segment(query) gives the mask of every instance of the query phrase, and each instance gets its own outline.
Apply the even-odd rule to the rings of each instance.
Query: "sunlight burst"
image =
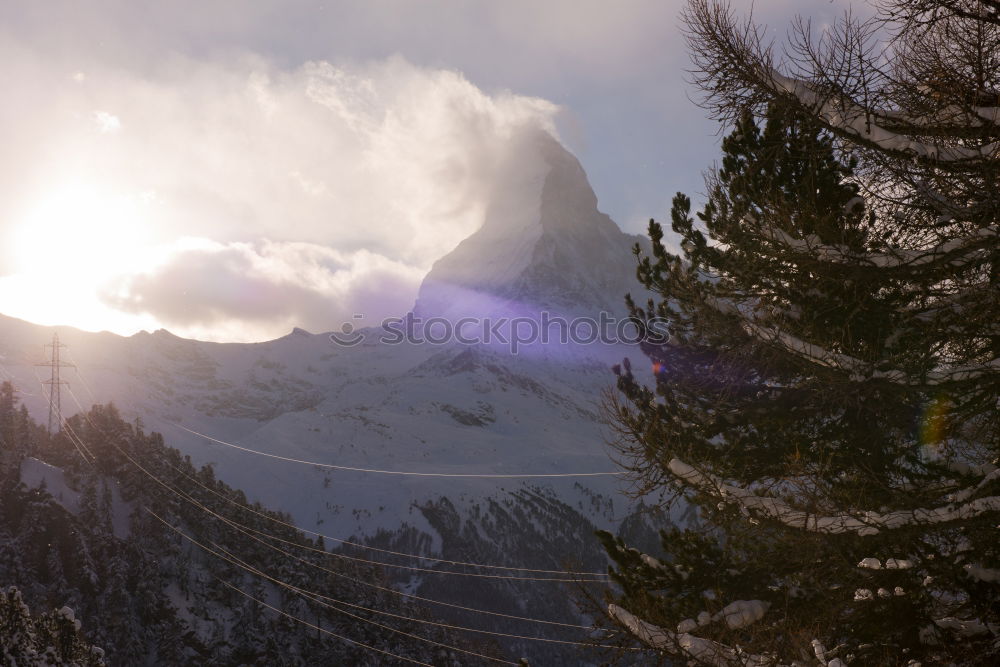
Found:
[[[52,191],[31,208],[16,227],[12,245],[17,271],[23,273],[45,272],[45,267],[54,264],[84,272],[87,277],[107,276],[134,264],[138,259],[137,255],[149,238],[146,211],[150,196],[131,196],[106,193],[92,187],[75,185]]]
[[[0,279],[0,312],[40,323],[68,323],[88,329],[116,329],[135,326],[134,317],[116,313],[101,302],[99,294],[103,286],[115,277],[135,270],[150,260],[152,234],[151,195],[122,195],[88,185],[73,184],[52,190],[27,207],[25,213],[13,225],[7,240],[7,250],[11,272]]]

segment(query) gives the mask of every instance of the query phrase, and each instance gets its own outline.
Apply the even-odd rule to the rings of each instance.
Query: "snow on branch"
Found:
[[[998,467],[991,463],[975,464],[971,464],[961,461],[949,461],[944,464],[948,468],[962,475],[975,475],[988,476],[997,471]],[[995,480],[995,477],[990,478]]]
[[[744,320],[744,329],[758,338],[765,341],[779,344],[788,351],[809,359],[814,362],[827,367],[847,371],[855,375],[863,375],[869,366],[864,362],[848,355],[827,350],[819,346],[800,339],[786,332],[770,327],[763,326],[749,320]],[[887,378],[896,381],[905,380],[907,376],[900,371],[894,371]]]
[[[766,656],[748,655],[739,650],[711,640],[701,638],[685,633],[673,633],[640,619],[626,610],[614,604],[608,604],[608,614],[641,641],[654,649],[676,654],[683,654],[704,664],[716,667],[728,667],[734,665],[744,665],[748,667],[765,667],[776,664],[774,660]]]
[[[934,622],[938,627],[952,631],[962,636],[972,636],[984,634],[997,634],[999,629],[995,626],[989,626],[976,619],[972,619],[964,620],[953,617],[947,617],[940,619],[935,619]]]
[[[844,246],[825,244],[815,235],[811,234],[802,239],[796,239],[778,227],[771,227],[766,232],[771,239],[780,243],[791,250],[810,254],[819,259],[837,263],[865,264],[879,268],[916,267],[933,263],[946,258],[953,267],[967,263],[986,250],[982,245],[983,240],[1000,235],[997,226],[983,228],[970,238],[954,238],[932,247],[921,249],[896,249],[887,253],[857,253]]]
[[[982,480],[976,485],[949,495],[947,498],[950,502],[963,502],[969,498],[988,484],[999,479],[1000,479],[1000,469],[994,469],[984,476]]]
[[[990,212],[992,208],[988,200],[969,204],[958,203],[945,194],[939,191],[930,183],[923,179],[918,179],[914,184],[917,193],[940,214],[939,222],[945,222],[955,219],[970,219],[979,217]]]
[[[739,629],[752,624],[761,619],[771,606],[770,602],[759,600],[737,600],[727,605],[721,610],[713,615],[707,612],[703,612],[698,615],[697,620],[688,618],[679,623],[677,629],[677,633],[686,633],[711,623],[724,620],[729,629]]]
[[[935,118],[922,115],[914,115],[906,111],[879,109],[872,111],[876,116],[908,125],[915,129],[930,132],[941,130],[952,130],[968,128],[982,128],[1000,124],[1000,107],[990,106],[970,106],[948,105],[936,111]]]
[[[730,629],[739,629],[752,624],[764,617],[772,603],[760,600],[738,600],[729,604],[712,617],[712,621],[724,620]]]
[[[964,565],[964,569],[969,576],[977,580],[985,582],[1000,583],[1000,570],[997,569],[985,568],[977,564],[968,563]]]
[[[973,105],[972,110],[976,115],[987,123],[993,125],[1000,125],[1000,107],[974,106]]]
[[[924,322],[931,321],[936,317],[951,316],[963,317],[970,313],[974,313],[989,303],[989,285],[967,287],[957,291],[937,296],[933,301],[923,304],[915,304],[902,308],[907,312],[912,313],[915,318]],[[992,331],[1000,331],[1000,323],[993,322],[991,326],[984,326],[982,333],[987,335]],[[995,295],[991,300],[1000,302],[999,295]]]
[[[654,649],[687,656],[703,664],[715,667],[731,667],[737,665],[744,667],[779,667],[780,663],[775,656],[768,656],[749,654],[738,648],[733,648],[712,640],[700,638],[684,632],[673,633],[643,620],[615,604],[608,604],[608,614],[642,642]],[[812,645],[817,660],[826,667],[844,667],[844,663],[839,659],[832,656],[835,651],[828,651],[819,640],[813,640]],[[759,612],[761,616],[767,610],[759,611],[765,603],[758,601],[739,601],[730,605],[726,609],[736,606],[742,609],[754,608],[753,616]]]
[[[828,651],[818,639],[814,639],[811,644],[816,658],[821,664],[827,667],[844,667],[843,662],[838,658],[829,659]]]
[[[783,501],[773,497],[757,495],[751,490],[725,483],[712,475],[700,472],[688,464],[675,458],[668,463],[669,470],[682,481],[703,491],[707,491],[723,498],[732,498],[747,510],[756,510],[790,527],[818,533],[837,534],[856,532],[859,536],[874,535],[883,530],[890,530],[909,525],[939,523],[975,517],[987,512],[1000,512],[1000,496],[990,496],[976,499],[958,506],[952,504],[935,508],[921,508],[883,513],[872,511],[859,512],[857,516],[844,513],[826,516],[795,509]]]
[[[872,379],[883,379],[898,384],[909,386],[919,386],[936,385],[944,383],[972,380],[1000,370],[1000,358],[981,364],[945,367],[930,371],[920,378],[914,378],[909,374],[897,369],[882,371],[876,370],[873,365],[848,355],[827,350],[817,345],[802,340],[785,332],[744,319],[744,330],[764,341],[777,344],[787,351],[810,360],[823,366],[849,372],[852,378],[857,380]]]
[[[952,146],[926,143],[891,131],[874,122],[874,114],[847,99],[841,98],[830,99],[817,93],[810,84],[804,81],[784,76],[772,68],[770,72],[769,82],[775,92],[790,95],[796,98],[804,105],[815,110],[826,124],[885,150],[910,153],[928,159],[943,162],[953,162],[979,160],[993,156],[1000,148],[1000,142],[993,142],[982,147]]]
[[[884,371],[878,370],[871,364],[846,354],[828,350],[818,345],[808,342],[776,328],[762,325],[750,319],[750,315],[729,300],[712,297],[706,297],[703,302],[723,314],[741,318],[744,330],[762,341],[780,346],[786,351],[828,368],[848,372],[853,380],[881,379],[905,386],[932,386],[945,383],[971,380],[1000,371],[1000,357],[981,364],[963,366],[947,366],[929,371],[922,377],[913,377],[904,371],[893,369]]]

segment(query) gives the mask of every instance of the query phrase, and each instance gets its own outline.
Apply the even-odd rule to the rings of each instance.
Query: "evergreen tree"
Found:
[[[27,415],[22,406],[19,411],[14,386],[9,381],[4,381],[0,386],[0,477],[4,478],[16,476],[22,462],[28,453],[29,440],[28,435],[28,422]]]
[[[10,587],[0,591],[0,661],[5,665],[15,665],[29,667],[54,667],[59,666],[90,667],[104,667],[104,650],[89,645],[83,641],[80,631],[81,625],[71,608],[67,607],[33,618],[17,587]]]
[[[783,70],[758,26],[738,23],[726,6],[707,0],[692,0],[686,15],[698,78],[710,109],[735,127],[723,143],[722,166],[708,179],[708,200],[694,220],[687,196],[674,198],[671,226],[681,240],[679,256],[666,250],[662,227],[650,222],[653,254],[640,260],[638,278],[664,300],[629,307],[647,329],[670,333],[665,343],[643,345],[654,367],[652,376],[626,366],[618,371],[622,398],[608,404],[639,493],[663,489],[697,507],[701,527],[676,528],[663,533],[664,557],[652,558],[603,533],[619,588],[607,611],[647,650],[700,664],[950,664],[995,664],[1000,656],[1000,470],[1000,329],[1000,26],[991,2],[893,2],[869,23],[846,19],[817,41],[800,21]],[[888,50],[873,49],[874,38],[887,39]]]

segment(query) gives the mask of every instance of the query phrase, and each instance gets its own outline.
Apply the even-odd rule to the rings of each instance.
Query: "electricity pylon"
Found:
[[[49,433],[60,432],[62,423],[61,408],[61,386],[70,384],[60,379],[60,368],[74,366],[71,364],[60,360],[59,350],[68,346],[59,342],[58,333],[54,333],[52,343],[44,346],[52,349],[50,361],[36,364],[38,366],[51,368],[51,378],[41,382],[45,385],[49,385],[49,408],[48,429]]]

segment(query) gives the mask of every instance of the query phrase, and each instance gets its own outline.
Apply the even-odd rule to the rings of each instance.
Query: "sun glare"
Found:
[[[36,273],[42,266],[55,264],[92,277],[111,274],[126,268],[138,259],[135,255],[149,238],[143,197],[108,194],[91,187],[73,186],[51,192],[39,200],[17,224],[13,240],[14,259],[18,273]]]
[[[0,312],[45,324],[67,324],[88,329],[130,330],[134,328],[117,315],[100,301],[99,290],[108,280],[141,267],[147,259],[151,237],[150,197],[141,195],[121,195],[90,186],[73,185],[53,190],[38,198],[12,226],[6,249],[12,271],[0,280]]]

